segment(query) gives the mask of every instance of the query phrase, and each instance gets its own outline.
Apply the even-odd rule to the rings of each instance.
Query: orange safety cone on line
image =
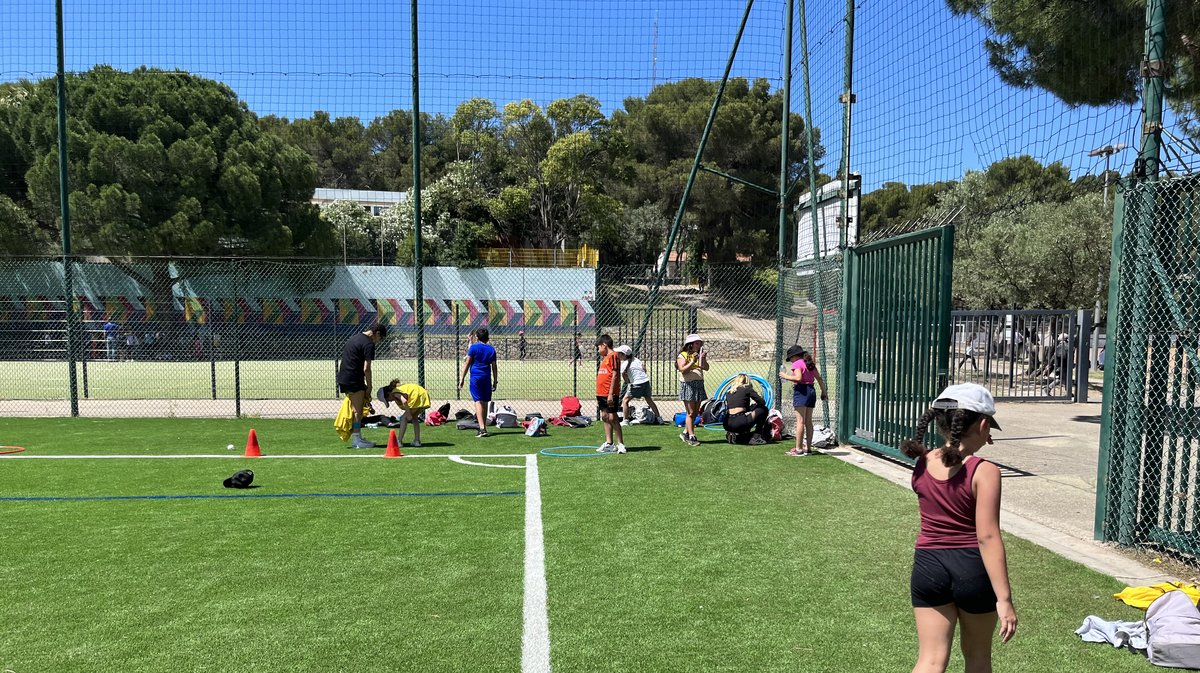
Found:
[[[397,439],[396,431],[393,428],[390,432],[386,450],[384,457],[393,458],[403,457]]]
[[[244,457],[261,457],[262,455],[255,429],[250,429],[248,436]]]

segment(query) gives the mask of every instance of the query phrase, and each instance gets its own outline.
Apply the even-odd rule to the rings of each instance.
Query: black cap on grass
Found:
[[[251,470],[240,470],[222,482],[226,488],[237,488],[242,489],[249,488],[255,476]]]

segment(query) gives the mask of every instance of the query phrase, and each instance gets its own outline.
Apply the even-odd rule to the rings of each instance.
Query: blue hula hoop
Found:
[[[601,453],[596,451],[596,447],[592,446],[576,445],[551,447],[539,451],[539,454],[551,457],[599,457],[613,455],[610,453]],[[590,453],[565,453],[557,452],[564,449],[589,449]]]
[[[771,383],[763,377],[746,372],[742,372],[730,376],[723,381],[717,388],[712,399],[724,399],[728,392],[728,388],[734,379],[744,373],[752,381],[762,386],[764,395],[763,396],[767,408],[770,409],[774,407],[774,392]]]

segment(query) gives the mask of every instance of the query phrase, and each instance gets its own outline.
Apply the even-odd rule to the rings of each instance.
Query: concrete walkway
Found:
[[[1141,585],[1176,579],[1158,569],[1148,567],[1093,539],[1093,528],[1099,443],[1101,406],[1099,402],[1076,404],[1053,402],[1001,402],[997,404],[997,419],[1004,429],[993,434],[995,444],[984,448],[978,455],[1000,465],[1003,478],[1003,493],[1001,523],[1004,530],[1130,585]],[[908,467],[855,449],[842,447],[831,454],[905,487],[910,488],[911,471]]]

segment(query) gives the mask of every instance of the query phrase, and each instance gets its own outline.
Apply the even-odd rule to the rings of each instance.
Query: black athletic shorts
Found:
[[[361,391],[366,391],[367,389],[365,382],[354,382],[352,383],[339,383],[339,389],[342,394],[349,394]]]
[[[962,548],[958,549],[915,549],[911,580],[911,597],[913,607],[936,607],[953,604],[964,612],[971,614],[983,614],[996,611],[996,597],[978,548]]]
[[[611,412],[616,413],[619,408],[619,402],[615,402],[610,406],[607,396],[597,396],[597,406],[598,414],[603,414],[607,412]]]

